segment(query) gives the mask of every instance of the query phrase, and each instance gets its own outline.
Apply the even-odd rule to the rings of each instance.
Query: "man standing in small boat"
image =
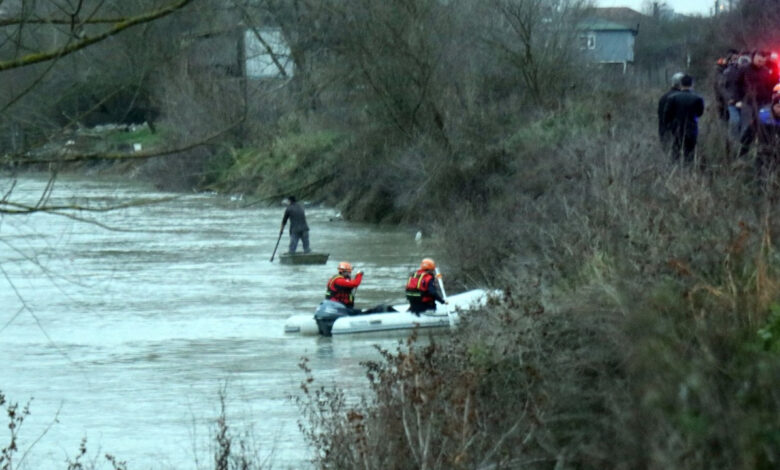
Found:
[[[310,253],[309,238],[308,236],[309,228],[306,221],[305,213],[303,207],[296,202],[295,196],[289,196],[285,201],[287,207],[284,213],[280,231],[281,233],[289,218],[290,223],[289,236],[290,234],[289,249],[288,253],[292,254],[296,251],[299,240],[302,241],[304,253]]]
[[[338,274],[332,277],[328,282],[325,298],[329,300],[339,302],[352,310],[354,307],[354,295],[355,289],[362,283],[363,272],[359,271],[354,280],[351,279],[352,265],[347,262],[340,262],[338,266]]]
[[[420,268],[413,274],[409,278],[406,285],[406,296],[409,303],[409,311],[419,315],[419,313],[429,310],[436,311],[436,302],[442,303],[446,302],[437,288],[436,283],[437,275],[435,271],[436,267],[434,260],[430,258],[426,258],[421,261]]]

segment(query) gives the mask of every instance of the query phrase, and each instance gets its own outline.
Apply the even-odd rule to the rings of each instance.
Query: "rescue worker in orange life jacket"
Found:
[[[354,289],[358,287],[362,282],[363,272],[359,271],[354,280],[351,279],[352,265],[347,262],[340,262],[338,266],[338,274],[332,277],[328,282],[325,298],[329,300],[339,302],[349,308],[354,308]]]
[[[427,310],[436,310],[436,302],[446,303],[436,286],[435,262],[431,258],[426,258],[421,261],[420,268],[413,274],[409,278],[406,285],[406,296],[409,303],[409,311],[418,314]]]

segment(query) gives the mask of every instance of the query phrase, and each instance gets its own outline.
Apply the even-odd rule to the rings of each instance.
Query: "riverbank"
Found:
[[[630,115],[652,116],[652,103],[641,99],[622,109],[589,107],[585,126],[560,113],[518,131],[513,152],[503,146],[500,159],[481,161],[497,172],[479,171],[471,177],[500,183],[484,197],[462,198],[480,193],[460,180],[437,223],[443,247],[463,278],[502,287],[506,298],[469,319],[452,340],[421,348],[412,344],[385,352],[383,360],[366,365],[373,391],[365,404],[335,407],[314,392],[302,408],[309,422],[308,441],[321,452],[320,468],[379,468],[388,463],[405,468],[481,468],[492,465],[511,468],[709,468],[770,469],[778,465],[780,442],[780,398],[775,391],[780,385],[780,262],[775,254],[780,228],[776,204],[778,185],[758,186],[750,165],[732,159],[726,151],[723,124],[710,112],[702,119],[699,153],[705,168],[672,165],[656,143],[655,127]]]

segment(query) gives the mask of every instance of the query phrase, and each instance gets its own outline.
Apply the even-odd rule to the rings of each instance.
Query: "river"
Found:
[[[283,324],[289,315],[313,312],[338,261],[347,260],[366,274],[357,294],[357,307],[403,301],[403,282],[422,256],[437,256],[426,240],[415,244],[413,230],[342,222],[333,208],[307,207],[313,250],[331,253],[327,265],[288,266],[269,261],[279,232],[283,206],[265,207],[240,198],[190,193],[159,203],[100,212],[68,212],[81,220],[54,214],[4,215],[0,221],[0,389],[9,400],[23,404],[32,398],[30,413],[19,432],[17,462],[30,469],[64,469],[77,454],[82,437],[87,439],[88,457],[109,468],[102,455],[110,452],[131,469],[213,469],[214,423],[219,413],[219,390],[225,389],[228,423],[232,432],[244,434],[256,447],[267,468],[309,468],[310,453],[298,428],[299,410],[290,397],[298,394],[303,375],[297,364],[306,356],[318,384],[339,386],[355,396],[367,387],[360,361],[378,358],[374,344],[394,349],[398,338],[322,338],[284,335]],[[101,207],[175,196],[137,183],[82,177],[59,177],[47,203]],[[20,177],[10,199],[35,204],[47,185],[44,175]],[[3,176],[0,187],[5,195],[12,180]],[[0,448],[10,442],[5,431],[0,433]],[[0,427],[7,429],[5,412]],[[279,251],[288,240],[285,232]]]

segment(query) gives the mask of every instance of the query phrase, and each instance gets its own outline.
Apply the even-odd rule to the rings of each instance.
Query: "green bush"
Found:
[[[323,192],[322,187],[327,181],[331,180],[340,167],[336,163],[342,157],[341,153],[347,141],[345,136],[336,132],[322,131],[315,131],[304,133],[290,133],[276,137],[264,147],[250,147],[228,151],[226,156],[221,159],[220,172],[211,187],[215,189],[264,197],[294,193],[300,196],[314,195],[318,196]]]
[[[771,307],[771,312],[766,325],[758,330],[758,334],[764,350],[776,353],[780,353],[780,305],[773,303]]]

